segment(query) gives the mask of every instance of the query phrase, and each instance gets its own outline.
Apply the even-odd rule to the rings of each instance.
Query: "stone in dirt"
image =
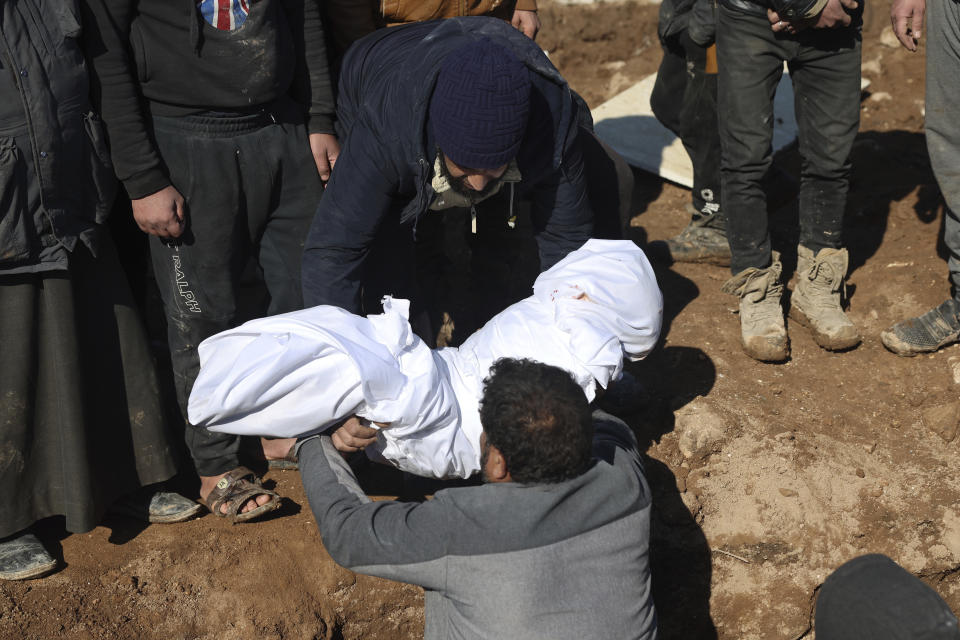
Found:
[[[945,404],[934,406],[923,410],[922,415],[924,425],[930,430],[937,434],[946,442],[951,442],[955,439],[960,428],[960,402],[953,402]]]
[[[960,384],[960,356],[951,356],[948,360],[948,362],[954,383],[956,384]]]
[[[679,434],[678,446],[684,458],[703,458],[713,452],[716,446],[722,442],[725,430],[724,421],[701,397],[685,407],[676,413],[675,431]]]

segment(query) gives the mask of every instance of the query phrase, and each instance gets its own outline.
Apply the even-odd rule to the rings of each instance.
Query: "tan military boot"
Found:
[[[789,354],[789,344],[785,326],[781,298],[783,291],[781,276],[782,269],[779,253],[773,252],[771,265],[765,269],[749,268],[730,278],[722,287],[724,292],[739,296],[741,337],[744,350],[751,357],[760,361],[777,362],[786,360]]]
[[[798,251],[797,284],[791,298],[790,318],[811,329],[814,338],[818,345],[827,350],[841,350],[856,346],[862,341],[855,326],[842,310],[841,294],[848,265],[848,254],[846,249],[823,248],[815,255],[810,249],[800,245]]]

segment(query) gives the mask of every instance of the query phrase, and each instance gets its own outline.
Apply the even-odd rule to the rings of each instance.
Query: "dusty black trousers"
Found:
[[[650,100],[652,110],[659,121],[679,137],[691,159],[693,170],[692,204],[699,214],[715,214],[721,212],[720,148],[717,109],[717,75],[705,71],[706,49],[693,42],[684,30],[667,39],[663,46],[663,56]]]
[[[771,250],[766,201],[761,182],[772,163],[773,97],[787,61],[795,93],[795,107],[799,136],[799,150],[802,158],[799,206],[800,243],[812,250],[842,247],[842,226],[851,169],[850,152],[859,126],[861,45],[859,15],[850,27],[828,30],[808,29],[795,36],[774,34],[767,19],[720,7],[717,35],[718,55],[718,105],[720,114],[721,176],[728,237],[732,253],[731,271],[735,274],[750,267],[764,268],[770,264]]]
[[[237,325],[252,315],[275,314],[301,309],[300,261],[304,243],[322,188],[310,149],[307,132],[295,105],[285,102],[258,113],[246,115],[211,114],[172,118],[155,117],[153,123],[158,149],[170,173],[171,182],[186,199],[187,229],[176,242],[165,242],[152,235],[150,243],[152,263],[167,318],[169,346],[178,401],[185,416],[188,398],[199,369],[198,345],[209,336]],[[239,437],[189,425],[185,437],[199,475],[212,476],[238,467]],[[238,294],[241,276],[251,257],[258,262],[270,298],[265,309],[254,309],[242,316]]]

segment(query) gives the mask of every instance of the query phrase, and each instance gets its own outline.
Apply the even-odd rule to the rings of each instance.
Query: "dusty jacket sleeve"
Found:
[[[539,250],[541,271],[547,270],[570,252],[578,248],[589,239],[593,229],[593,215],[588,196],[582,151],[577,135],[578,126],[573,125],[571,135],[575,137],[566,147],[560,169],[553,172],[551,177],[535,186],[533,196],[533,227]]]
[[[447,539],[443,502],[436,499],[420,504],[391,501],[372,502],[363,494],[352,471],[334,447],[328,436],[307,439],[299,448],[298,457],[303,485],[327,552],[340,565],[358,572],[417,584],[429,589],[444,588]]]
[[[383,145],[361,122],[354,126],[339,155],[336,168],[320,202],[305,244],[302,260],[302,284],[305,307],[322,304],[335,305],[354,313],[361,313],[360,289],[364,262],[382,221],[393,208],[397,179],[384,159],[374,152]]]
[[[115,171],[132,199],[137,199],[154,193],[171,184],[164,166],[154,145],[147,132],[146,117],[141,105],[141,98],[134,61],[129,48],[129,32],[135,9],[135,0],[81,0],[84,25],[84,47],[91,71],[91,94],[95,107],[99,110],[106,127]]]

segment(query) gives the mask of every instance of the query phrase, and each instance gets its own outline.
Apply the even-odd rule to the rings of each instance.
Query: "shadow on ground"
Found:
[[[663,462],[645,454],[644,467],[653,498],[653,510],[651,526],[651,562],[654,595],[659,621],[659,639],[710,640],[718,637],[710,613],[710,592],[712,573],[711,549],[699,524],[699,513],[692,513],[682,499],[674,472]],[[630,365],[629,370],[636,377],[644,391],[643,402],[635,413],[624,417],[637,436],[641,451],[647,451],[675,428],[674,412],[697,397],[708,394],[716,382],[716,368],[711,359],[699,348],[670,346],[658,349],[643,361]]]

